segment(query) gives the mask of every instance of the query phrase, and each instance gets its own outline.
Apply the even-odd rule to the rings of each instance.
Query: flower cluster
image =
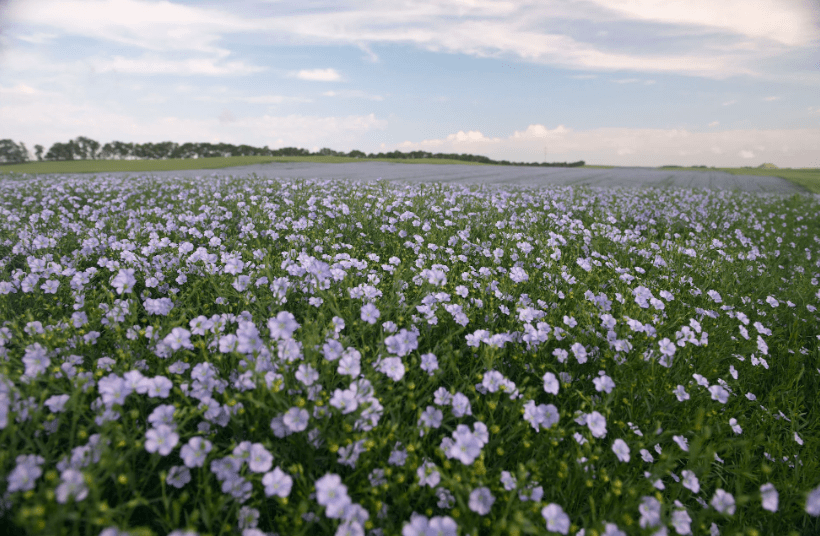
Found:
[[[820,530],[820,474],[811,454],[819,447],[820,414],[803,398],[818,382],[820,246],[818,198],[714,192],[555,188],[498,188],[309,180],[289,181],[211,177],[188,179],[35,178],[0,181],[0,514],[31,534],[95,532],[107,536],[135,533],[138,526],[173,536],[238,531],[245,536],[298,533],[345,535],[515,533],[688,535],[703,532]]]

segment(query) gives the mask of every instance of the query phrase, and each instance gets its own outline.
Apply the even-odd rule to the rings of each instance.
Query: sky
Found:
[[[820,0],[340,0],[322,1],[254,0],[0,0],[0,138],[46,147],[81,136],[105,142],[221,142],[239,145],[375,152],[424,150],[435,153],[467,153],[520,162],[571,162],[623,166],[700,165],[720,167],[757,166],[767,161],[781,167],[820,167]]]

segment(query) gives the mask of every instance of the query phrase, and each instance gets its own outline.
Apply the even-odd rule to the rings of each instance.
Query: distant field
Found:
[[[820,168],[806,169],[792,169],[786,168],[782,169],[716,168],[707,168],[681,167],[679,168],[669,168],[675,170],[690,170],[707,172],[710,171],[723,171],[735,175],[770,176],[783,178],[793,183],[803,187],[815,194],[820,194]]]
[[[220,157],[192,159],[144,160],[84,160],[49,162],[37,162],[0,166],[0,173],[23,173],[40,174],[63,173],[97,173],[112,172],[169,171],[189,169],[214,169],[279,162],[344,163],[367,161],[375,161],[411,164],[452,164],[475,165],[491,165],[452,159],[396,159],[392,158],[376,159],[361,159],[346,157],[324,156],[290,157],[238,156],[240,157]],[[582,166],[589,168],[609,169],[614,166]]]
[[[443,164],[492,165],[451,159],[394,159],[390,158],[378,159],[359,159],[347,157],[323,156],[281,157],[249,156],[245,157],[220,157],[192,159],[144,160],[85,160],[50,162],[36,162],[0,166],[0,174],[20,173],[31,174],[134,172],[168,171],[192,169],[218,169],[275,162],[345,163],[366,161],[376,161],[409,164]],[[773,169],[666,167],[673,170],[723,171],[736,175],[747,175],[780,177],[805,188],[811,192],[820,194],[820,169]],[[597,169],[611,169],[618,166],[592,165],[585,165],[584,168]]]

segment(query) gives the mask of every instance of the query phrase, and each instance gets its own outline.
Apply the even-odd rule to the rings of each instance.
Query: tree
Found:
[[[357,158],[362,158],[367,157],[365,153],[359,150],[352,150],[348,153],[347,157]]]
[[[28,152],[25,145],[21,142],[18,144],[11,140],[5,139],[7,140],[0,140],[0,162],[7,164],[18,164],[24,162],[28,162]]]
[[[57,142],[52,145],[45,156],[45,160],[59,161],[74,160],[76,155],[80,157],[79,148],[74,141],[70,141],[66,143]]]
[[[42,161],[42,157],[44,149],[45,148],[41,145],[38,144],[34,146],[35,150],[35,155],[38,161]]]
[[[0,141],[0,163],[21,163],[29,161],[28,151],[23,143],[16,144],[12,139],[4,139]]]
[[[88,160],[97,159],[99,153],[100,143],[87,137],[79,136],[72,141],[78,148],[77,155],[81,159]]]

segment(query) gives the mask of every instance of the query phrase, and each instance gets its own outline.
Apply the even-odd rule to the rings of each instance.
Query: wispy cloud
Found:
[[[427,139],[420,142],[405,141],[391,148],[402,150],[427,150],[431,152],[485,154],[495,159],[542,161],[544,157],[544,147],[548,148],[547,161],[576,161],[582,159],[588,163],[606,163],[618,165],[657,166],[676,163],[694,165],[746,164],[739,158],[727,163],[725,158],[735,156],[744,160],[757,157],[772,161],[799,156],[806,158],[816,152],[814,140],[820,135],[820,129],[770,130],[737,130],[721,132],[691,132],[684,130],[601,128],[578,131],[560,125],[552,129],[540,124],[532,124],[523,130],[514,132],[506,137],[489,138],[479,131],[458,132],[439,139]]]
[[[384,99],[382,96],[369,94],[363,91],[359,90],[343,90],[339,91],[327,91],[322,93],[323,96],[331,97],[350,98],[358,98],[376,101],[383,101]]]
[[[290,76],[303,80],[328,82],[341,80],[341,76],[335,69],[327,68],[328,69],[323,69],[301,70],[290,74]]]

